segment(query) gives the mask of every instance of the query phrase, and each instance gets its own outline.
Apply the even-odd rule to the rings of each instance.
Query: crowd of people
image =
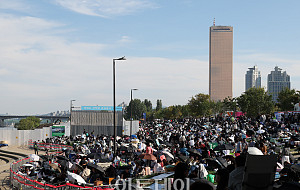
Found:
[[[114,155],[113,137],[96,134],[92,131],[84,131],[81,135],[66,137],[52,137],[41,143],[65,144],[74,147],[70,149],[65,147],[62,154],[57,156],[42,155],[35,162],[23,167],[19,172],[36,180],[54,184],[61,184],[67,181],[81,185],[115,184],[118,179],[138,178],[146,175],[150,176],[174,172],[172,189],[197,189],[238,190],[242,189],[243,179],[245,172],[245,166],[248,154],[261,155],[277,155],[277,171],[270,175],[275,175],[276,180],[269,184],[276,189],[292,188],[299,189],[300,165],[291,152],[298,149],[300,145],[299,123],[297,123],[294,116],[283,117],[281,122],[270,116],[263,115],[255,119],[248,118],[244,116],[238,118],[230,117],[211,117],[196,119],[192,118],[177,120],[159,120],[142,123],[136,135],[117,137],[117,151]],[[177,181],[182,179],[183,183]]]

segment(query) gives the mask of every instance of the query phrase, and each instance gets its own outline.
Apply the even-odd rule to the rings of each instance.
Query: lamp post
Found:
[[[125,56],[123,56],[123,57],[115,59],[113,59],[113,105],[114,109],[113,114],[113,118],[114,134],[114,156],[116,156],[116,149],[117,151],[116,144],[116,135],[117,131],[116,124],[116,108],[115,101],[116,103],[115,98],[115,61],[118,60],[116,61],[121,60],[126,60]]]
[[[73,103],[72,102],[77,100],[70,100],[70,130],[71,128],[71,119],[72,113]]]
[[[130,137],[131,139],[132,131],[132,126],[133,116],[132,118],[133,105],[132,100],[133,100],[132,96],[132,92],[135,90],[139,90],[137,89],[131,89],[131,102],[130,100],[131,105],[130,108],[131,106],[131,110],[130,114],[131,112],[130,119]]]

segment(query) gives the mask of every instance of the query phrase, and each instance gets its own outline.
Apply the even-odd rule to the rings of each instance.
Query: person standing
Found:
[[[146,149],[146,153],[149,154],[153,154],[153,150],[149,143],[147,143],[146,146],[147,146]]]
[[[38,155],[38,146],[36,140],[34,143],[34,150],[36,155]]]

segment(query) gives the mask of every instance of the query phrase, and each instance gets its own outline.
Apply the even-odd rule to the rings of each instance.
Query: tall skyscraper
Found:
[[[246,91],[250,88],[256,87],[254,88],[260,88],[261,86],[261,77],[260,70],[259,72],[257,66],[252,67],[254,68],[247,68],[249,69],[246,74],[245,77],[245,91]]]
[[[209,56],[209,93],[211,100],[215,101],[222,100],[228,97],[232,97],[232,89],[233,57],[233,28],[229,26],[215,26],[215,22],[214,25],[210,27]]]
[[[272,94],[272,100],[275,102],[277,102],[279,92],[280,92],[286,88],[290,89],[290,76],[285,72],[287,71],[281,72],[282,68],[281,70],[278,66],[276,66],[274,71],[271,71],[270,75],[269,73],[268,76],[268,82],[267,84],[268,92],[271,96]]]

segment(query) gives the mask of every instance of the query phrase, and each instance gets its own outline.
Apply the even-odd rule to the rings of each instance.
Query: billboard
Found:
[[[61,136],[65,135],[65,126],[52,126],[52,136]]]
[[[109,111],[113,111],[114,109],[114,107],[112,106],[81,106],[81,110],[91,110],[95,111],[97,110],[101,111],[99,110],[104,111],[102,110]],[[116,107],[116,111],[122,111],[122,107]]]

